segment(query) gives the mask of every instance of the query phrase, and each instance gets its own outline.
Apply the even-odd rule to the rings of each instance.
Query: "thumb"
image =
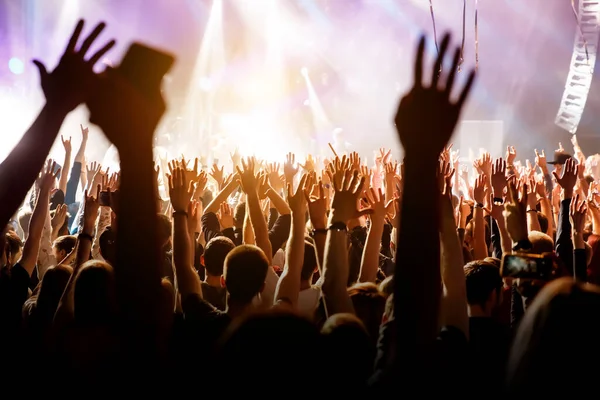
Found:
[[[357,212],[357,217],[361,217],[366,215],[370,215],[374,213],[374,210],[371,208],[366,208],[368,209],[364,209]]]
[[[31,62],[38,68],[41,78],[44,79],[48,74],[47,70],[44,64],[40,61],[36,59],[35,59]]]

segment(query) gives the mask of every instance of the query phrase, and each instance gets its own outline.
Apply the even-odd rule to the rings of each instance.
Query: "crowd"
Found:
[[[476,76],[472,71],[461,88],[455,81],[461,50],[450,51],[450,37],[445,35],[432,68],[424,68],[425,38],[419,42],[414,63],[414,86],[400,101],[394,123],[404,151],[403,160],[394,160],[390,151],[381,148],[373,165],[366,165],[358,153],[336,154],[326,161],[309,157],[300,164],[291,152],[282,165],[232,155],[231,161],[204,169],[198,159],[153,160],[153,134],[166,108],[160,92],[138,91],[115,68],[96,74],[92,67],[115,44],[112,40],[90,57],[89,49],[105,26],[100,23],[79,47],[83,21],[79,23],[58,65],[51,71],[37,61],[46,102],[35,121],[0,167],[0,212],[6,227],[1,237],[0,318],[2,381],[5,390],[66,396],[96,395],[125,389],[137,394],[258,395],[263,397],[341,395],[451,395],[487,397],[594,393],[594,379],[599,376],[596,313],[600,311],[600,211],[598,158],[585,156],[574,139],[572,155],[560,145],[551,161],[536,151],[534,165],[519,163],[515,147],[509,147],[504,158],[493,159],[485,152],[473,163],[473,173],[463,169],[449,142]],[[65,160],[46,159],[67,113],[86,102],[92,120],[119,150],[120,171],[109,171],[86,159],[87,128],[81,127],[82,142],[74,157],[70,139],[62,138]],[[551,260],[546,273],[510,274],[508,260]],[[451,58],[451,68],[440,69],[445,58]]]

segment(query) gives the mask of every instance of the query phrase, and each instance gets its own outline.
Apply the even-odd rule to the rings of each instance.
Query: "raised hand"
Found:
[[[224,166],[219,169],[218,165],[215,162],[212,167],[211,172],[210,170],[210,175],[217,184],[217,185],[220,191],[223,187],[224,177]]]
[[[303,164],[299,164],[299,166],[303,168],[303,170],[307,172],[311,172],[315,171],[315,161],[313,157],[309,154],[306,159],[304,166]]]
[[[59,229],[63,226],[67,216],[67,206],[64,204],[58,204],[54,212],[54,214],[51,220],[51,226],[53,230],[55,230]]]
[[[509,166],[513,165],[516,159],[517,153],[514,146],[507,146],[506,157],[506,162]]]
[[[296,166],[295,159],[295,155],[291,152],[286,155],[286,160],[284,164],[284,176],[286,180],[287,183],[291,183],[298,172],[298,166]]]
[[[96,75],[93,71],[94,65],[114,46],[115,41],[111,40],[86,60],[86,54],[96,39],[105,27],[105,23],[98,24],[92,32],[83,42],[77,51],[76,47],[84,26],[84,21],[80,19],[57,66],[52,72],[48,72],[44,64],[38,60],[32,60],[40,72],[41,84],[47,102],[57,104],[64,112],[69,112],[87,100],[97,83]]]
[[[268,180],[275,191],[279,192],[284,188],[284,184],[283,177],[280,173],[280,167],[279,163],[271,163],[267,165],[266,169],[268,176]]]
[[[329,223],[342,222],[346,224],[351,220],[357,219],[364,215],[372,213],[371,209],[357,210],[358,201],[362,193],[365,181],[364,177],[360,178],[357,171],[352,172],[346,169],[344,173],[342,170],[337,170],[333,180],[334,184],[334,192],[329,219]]]
[[[384,149],[386,148],[381,148],[380,147],[378,155],[377,153],[375,159],[376,166],[382,166],[389,161],[389,159],[391,156],[391,149],[389,150]]]
[[[562,176],[558,176],[557,172],[553,170],[553,174],[555,178],[557,183],[561,186],[564,192],[564,198],[566,199],[572,197],[574,187],[577,182],[577,167],[573,158],[569,158],[566,162],[562,172]]]
[[[487,178],[485,175],[479,175],[475,181],[475,183],[473,189],[473,200],[478,204],[483,204],[485,199],[485,185]]]
[[[82,141],[87,141],[87,140],[89,136],[89,129],[88,127],[84,127],[81,123],[80,125],[80,129],[82,137]]]
[[[95,196],[91,194],[88,195],[87,189],[84,193],[84,200],[85,198],[83,217],[83,232],[89,235],[93,234],[98,216],[100,204],[99,201],[101,186],[97,184],[95,192]]]
[[[291,211],[295,214],[304,216],[306,212],[307,206],[307,202],[304,193],[306,189],[306,183],[308,178],[308,174],[303,174],[300,181],[295,193],[293,191],[292,184],[288,182],[287,189],[287,201],[290,207]]]
[[[87,182],[93,182],[95,176],[99,173],[101,169],[101,165],[99,163],[93,162],[90,164],[86,165],[87,178]]]
[[[232,208],[227,202],[223,202],[220,206],[219,215],[218,213],[219,221],[221,226],[221,230],[223,230],[234,227],[234,221]]]
[[[308,207],[309,217],[314,229],[322,229],[326,228],[327,212],[327,200],[324,189],[323,182],[319,181],[316,185],[313,185],[311,192],[306,189],[304,190],[304,194]]]
[[[267,193],[271,188],[270,183],[269,185],[268,175],[265,173],[261,173],[258,180],[259,184],[258,189],[259,199],[262,200],[266,198],[267,197]]]
[[[535,162],[538,167],[543,171],[541,172],[547,173],[547,161],[544,150],[540,153],[539,154],[537,149],[535,149]]]
[[[240,181],[242,188],[246,195],[253,194],[257,194],[258,186],[258,177],[255,173],[255,162],[253,158],[250,157],[245,160],[242,159],[242,169],[236,167],[237,172],[240,177]]]
[[[192,181],[186,181],[184,169],[178,167],[173,170],[172,175],[168,175],[169,181],[169,194],[172,207],[175,212],[187,212],[188,206],[194,191],[194,186]]]
[[[241,160],[241,156],[239,152],[237,146],[231,154],[230,152],[230,157],[233,164],[234,169],[239,166],[240,166]]]
[[[492,170],[491,181],[493,192],[494,197],[499,198],[503,197],[504,190],[507,184],[506,173],[506,163],[501,157],[495,160]]]
[[[586,221],[587,205],[585,199],[581,197],[578,193],[570,204],[570,218],[571,224],[574,234],[579,234],[583,233],[585,227]]]
[[[70,154],[72,150],[71,138],[69,135],[69,137],[66,141],[62,135],[61,136],[61,141],[65,151],[65,153]]]
[[[526,211],[527,209],[527,184],[523,184],[521,188],[521,195],[520,199],[517,190],[517,189],[511,181],[508,186],[508,200],[505,204],[503,213],[506,223],[506,227],[512,241],[516,243],[527,238],[528,236]]]
[[[370,217],[372,222],[376,222],[383,223],[394,203],[394,198],[386,202],[385,196],[381,189],[376,190],[372,188],[364,192],[369,206],[372,211]]]
[[[188,205],[188,231],[190,232],[190,236],[193,237],[196,232],[200,233],[201,227],[202,206],[199,201],[195,200],[191,200]]]
[[[57,176],[60,174],[61,169],[57,167],[57,163],[50,159],[49,158],[44,169],[36,181],[36,185],[40,192],[48,194],[55,188]]]
[[[414,85],[410,92],[402,98],[395,119],[396,128],[407,157],[426,158],[431,162],[435,161],[447,144],[454,130],[464,103],[471,90],[475,76],[475,72],[471,71],[467,81],[457,101],[451,101],[450,96],[453,88],[460,55],[460,49],[456,49],[450,71],[445,82],[440,79],[440,70],[447,51],[451,36],[447,33],[441,43],[439,54],[432,70],[431,85],[426,87],[423,81],[423,62],[425,46],[425,37],[421,38],[418,47],[414,71]]]

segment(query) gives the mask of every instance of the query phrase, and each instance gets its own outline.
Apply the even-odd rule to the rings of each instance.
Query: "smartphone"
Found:
[[[110,193],[107,191],[101,191],[99,195],[99,205],[102,206],[106,206],[110,207],[111,205],[110,199],[111,197]]]
[[[502,277],[506,277],[528,279],[548,280],[552,278],[554,261],[552,256],[548,256],[533,254],[507,254],[502,257],[501,272]]]
[[[117,69],[117,71],[144,95],[150,97],[160,93],[161,83],[164,76],[171,68],[175,60],[173,55],[154,49],[139,43],[132,43]]]

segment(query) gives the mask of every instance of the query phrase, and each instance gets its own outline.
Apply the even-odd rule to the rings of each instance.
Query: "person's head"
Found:
[[[503,284],[499,268],[490,262],[483,260],[478,260],[467,263],[464,268],[466,283],[467,302],[471,316],[491,316],[494,309],[501,301],[502,288]]]
[[[385,308],[386,296],[379,292],[377,284],[370,283],[357,283],[347,289],[349,295],[353,303],[356,315],[364,324],[374,344],[378,338],[379,330]]]
[[[554,243],[551,237],[544,233],[537,231],[532,231],[528,233],[528,238],[532,245],[531,254],[536,254],[540,255],[546,253],[550,253],[554,252]]]
[[[63,264],[48,268],[41,281],[40,287],[37,300],[37,306],[36,308],[39,313],[39,316],[47,322],[51,322],[53,318],[61,298],[73,271],[72,267]]]
[[[333,365],[328,365],[328,369],[336,371],[337,376],[343,377],[347,382],[366,382],[371,372],[375,354],[375,349],[371,337],[363,323],[357,316],[350,314],[336,314],[327,319],[321,330],[326,351],[326,362],[331,362]]]
[[[32,211],[29,209],[24,209],[19,212],[18,217],[18,221],[21,228],[24,234],[24,237],[28,237],[30,218],[31,220]]]
[[[223,236],[219,236],[210,240],[205,246],[204,253],[201,257],[201,261],[205,268],[208,276],[219,277],[223,274],[225,260],[228,254],[235,248],[235,244],[228,238]]]
[[[74,295],[74,318],[76,323],[87,325],[100,325],[112,322],[116,314],[116,297],[114,271],[112,267],[107,263],[95,260],[90,260],[82,266],[75,278]]]
[[[546,233],[548,232],[549,224],[548,218],[543,214],[541,212],[537,212],[537,217],[540,227],[541,232]]]
[[[114,265],[116,260],[116,231],[109,226],[105,230],[100,236],[99,240],[100,250],[101,255],[109,264]]]
[[[250,314],[233,322],[223,336],[217,350],[219,364],[213,369],[218,387],[226,387],[234,382],[236,386],[256,391],[244,393],[249,397],[259,397],[264,394],[265,385],[257,385],[272,369],[273,365],[285,365],[286,373],[280,374],[269,385],[268,391],[301,387],[311,380],[311,376],[320,376],[321,367],[317,364],[307,370],[307,356],[311,354],[323,354],[322,339],[315,324],[287,310],[281,309],[272,309],[264,312]]]
[[[314,245],[309,242],[310,241],[305,241],[304,246],[304,256],[303,265],[301,273],[301,280],[304,281],[312,282],[312,278],[314,274],[318,269],[318,263],[316,255],[316,251]]]
[[[222,286],[226,287],[228,295],[228,301],[243,305],[250,304],[255,297],[263,291],[267,273],[269,267],[269,263],[265,255],[261,249],[252,245],[242,245],[231,250],[225,259],[223,275],[221,281]]]
[[[157,230],[158,234],[157,235],[159,247],[164,250],[169,250],[171,246],[172,225],[171,222],[167,216],[163,214],[157,214]]]
[[[23,242],[17,234],[13,230],[8,230],[5,234],[5,248],[6,262],[7,266],[12,266],[16,264],[19,260],[22,254]]]
[[[241,229],[243,226],[246,210],[246,206],[245,202],[239,202],[236,206],[234,212],[233,219],[234,217],[234,223],[236,228]]]
[[[61,236],[56,239],[53,244],[52,248],[53,254],[57,262],[61,262],[74,248],[76,244],[77,240],[76,236],[72,235],[67,235],[65,236]]]
[[[576,282],[571,278],[559,278],[549,283],[543,288],[529,307],[519,325],[509,357],[507,381],[510,394],[522,397],[533,395],[542,398],[558,393],[568,393],[574,398],[584,397],[582,392],[590,391],[589,385],[572,385],[572,382],[594,382],[600,374],[600,365],[593,361],[600,359],[600,347],[597,343],[600,335],[600,326],[597,322],[597,317],[600,313],[600,287],[590,284]],[[555,376],[557,370],[561,370],[560,379],[548,379]]]

